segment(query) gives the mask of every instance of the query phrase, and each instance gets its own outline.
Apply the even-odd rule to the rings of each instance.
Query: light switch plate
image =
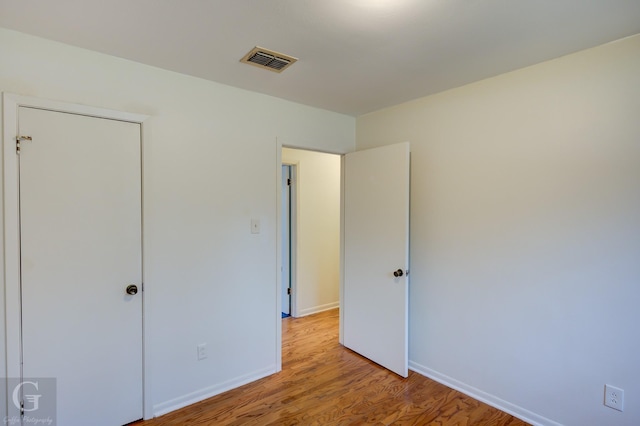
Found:
[[[207,354],[206,343],[202,343],[197,345],[197,358],[198,360],[202,360],[207,358]]]
[[[251,233],[254,234],[259,234],[260,232],[260,220],[258,219],[251,219]]]

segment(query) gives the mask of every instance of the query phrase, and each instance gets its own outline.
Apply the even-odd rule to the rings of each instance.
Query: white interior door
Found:
[[[408,278],[409,252],[409,199],[410,155],[408,142],[350,153],[345,156],[344,187],[344,274],[342,307],[343,329],[343,344],[353,350],[403,377],[408,376]]]
[[[142,344],[141,163],[140,124],[20,107],[18,112],[19,134],[31,136],[33,141],[22,141],[19,162],[23,378],[57,378],[57,425],[122,425],[142,418]],[[137,286],[139,294],[129,295],[125,290],[129,284]]]

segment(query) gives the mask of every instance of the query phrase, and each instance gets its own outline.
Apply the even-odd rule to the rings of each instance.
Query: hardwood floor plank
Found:
[[[337,309],[307,317],[283,319],[283,371],[152,420],[137,422],[134,426],[187,425],[227,425],[231,426],[300,425],[439,425],[446,426],[461,425],[523,426],[527,423],[418,374],[411,371],[405,380],[338,344],[338,326],[339,314]]]

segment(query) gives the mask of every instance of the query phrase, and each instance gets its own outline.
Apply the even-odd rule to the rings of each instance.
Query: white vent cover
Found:
[[[298,60],[296,58],[256,46],[239,61],[245,63],[275,72],[279,73],[283,71]]]

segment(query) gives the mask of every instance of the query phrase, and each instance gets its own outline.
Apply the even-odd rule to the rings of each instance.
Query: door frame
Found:
[[[290,208],[289,213],[289,238],[290,242],[289,249],[289,268],[290,280],[289,284],[291,289],[290,300],[290,317],[298,317],[297,300],[297,245],[298,223],[298,217],[297,213],[299,209],[298,200],[299,200],[298,187],[298,171],[299,163],[286,162],[282,162],[282,166],[290,166],[290,178],[292,182],[290,186],[289,203]],[[283,218],[284,212],[280,211],[280,218]],[[281,240],[281,245],[284,245],[284,241]],[[283,237],[281,233],[280,238]],[[281,266],[283,259],[281,259]]]
[[[145,279],[145,231],[143,213],[145,209],[144,202],[144,171],[145,121],[149,116],[145,115],[63,102],[55,101],[3,92],[3,157],[4,251],[5,325],[6,377],[20,377],[21,372],[20,359],[21,331],[20,258],[19,203],[19,187],[18,160],[15,142],[18,135],[18,107],[25,107],[135,123],[140,125],[141,173],[142,198],[141,202],[142,246],[142,269],[143,287]],[[150,387],[149,362],[146,362],[149,351],[145,330],[145,314],[148,308],[143,290],[140,295],[142,299],[142,322],[143,408],[143,418],[150,418],[152,412],[151,401],[147,391]],[[6,389],[6,411],[9,418],[20,415],[19,410],[10,402],[10,390]]]
[[[282,163],[282,149],[287,148],[317,152],[331,154],[340,156],[340,258],[339,275],[340,279],[339,290],[340,304],[343,299],[344,271],[343,272],[344,254],[344,174],[345,155],[349,152],[339,152],[315,149],[311,147],[292,144],[283,144],[281,140],[275,138],[276,178],[276,266],[276,308],[274,312],[276,319],[276,372],[280,372],[282,368],[282,332],[281,303],[282,273],[281,269],[282,263],[282,192],[281,188],[282,178],[282,164],[294,165],[293,172],[295,181],[298,182],[299,163]],[[339,343],[343,344],[343,312],[340,308],[339,319]],[[293,287],[296,279],[295,276],[292,280],[292,310],[297,316],[296,292]],[[299,185],[295,185],[295,202],[298,203],[299,197]],[[299,205],[295,204],[296,215],[299,210]],[[295,226],[297,233],[297,215],[294,228]]]

